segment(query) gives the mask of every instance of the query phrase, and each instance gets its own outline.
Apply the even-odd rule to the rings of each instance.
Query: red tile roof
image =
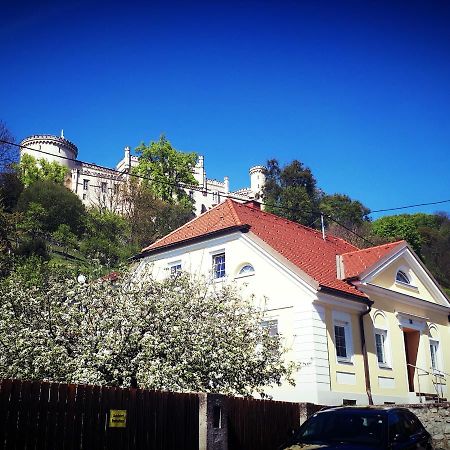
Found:
[[[319,285],[345,293],[365,297],[363,293],[359,291],[351,284],[337,278],[336,256],[358,252],[358,248],[343,240],[329,235],[323,240],[322,233],[286,219],[260,210],[252,205],[241,204],[229,199],[186,224],[142,250],[141,256],[175,245],[182,245],[196,238],[204,238],[208,235],[241,227],[248,226],[250,231],[260,238],[277,252],[317,281]]]
[[[394,252],[397,247],[403,247],[407,245],[405,240],[395,242],[346,253],[342,254],[342,260],[344,268],[344,275],[345,279],[351,279],[357,277],[367,269],[374,265],[376,262]]]

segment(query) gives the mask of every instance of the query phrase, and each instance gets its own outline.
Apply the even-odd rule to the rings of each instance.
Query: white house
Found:
[[[240,284],[246,293],[255,295],[255,301],[265,312],[265,324],[274,333],[281,333],[289,350],[287,358],[304,365],[295,375],[296,386],[285,385],[267,390],[276,400],[307,401],[322,404],[352,404],[417,402],[424,397],[446,397],[450,375],[450,355],[449,300],[415,254],[404,241],[360,250],[347,242],[260,210],[259,205],[254,201],[242,204],[229,199],[142,250],[136,257],[138,271],[147,265],[159,280],[181,270],[209,276],[212,283],[232,282]]]
[[[130,170],[138,164],[138,157],[131,155],[130,148],[125,146],[124,155],[114,169],[78,160],[78,149],[76,145],[65,138],[62,132],[61,136],[47,135],[34,135],[26,138],[20,143],[21,155],[26,154],[30,155],[37,159],[44,159],[56,162],[70,169],[70,176],[65,185],[76,194],[86,206],[101,206],[120,213],[125,206],[119,194],[121,185],[129,178]],[[229,196],[239,201],[247,201],[251,199],[261,197],[265,179],[265,168],[261,166],[253,166],[249,172],[251,186],[234,192],[230,192],[229,179],[226,175],[222,181],[207,178],[203,155],[199,157],[193,173],[198,185],[190,188],[186,188],[186,192],[194,199],[194,211],[197,216],[223,201]]]

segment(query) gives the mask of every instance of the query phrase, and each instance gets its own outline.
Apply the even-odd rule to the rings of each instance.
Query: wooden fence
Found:
[[[227,397],[225,402],[228,418],[228,446],[229,450],[250,450],[254,449],[263,450],[273,450],[278,448],[289,436],[289,431],[299,427],[300,407],[298,403],[293,403],[274,401],[231,397]]]
[[[197,394],[184,394],[136,389],[123,389],[107,387],[10,380],[2,380],[0,384],[0,449],[35,450],[45,449],[66,450],[78,449],[95,450],[110,449],[114,450],[143,449],[167,450],[192,449],[199,450],[199,400]]]

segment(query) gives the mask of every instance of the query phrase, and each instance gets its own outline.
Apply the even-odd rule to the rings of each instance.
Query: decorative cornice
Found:
[[[39,143],[52,144],[56,143],[64,146],[70,150],[74,153],[74,158],[76,158],[78,154],[78,149],[76,145],[67,139],[52,135],[33,135],[28,137],[21,141],[20,145],[25,147],[30,144]]]

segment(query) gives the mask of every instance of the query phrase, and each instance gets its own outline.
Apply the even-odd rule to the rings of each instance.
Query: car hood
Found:
[[[363,450],[368,449],[374,447],[370,447],[345,443],[334,443],[332,444],[321,444],[323,445],[315,444],[296,444],[285,448],[284,450],[313,450],[317,449],[326,450]]]

